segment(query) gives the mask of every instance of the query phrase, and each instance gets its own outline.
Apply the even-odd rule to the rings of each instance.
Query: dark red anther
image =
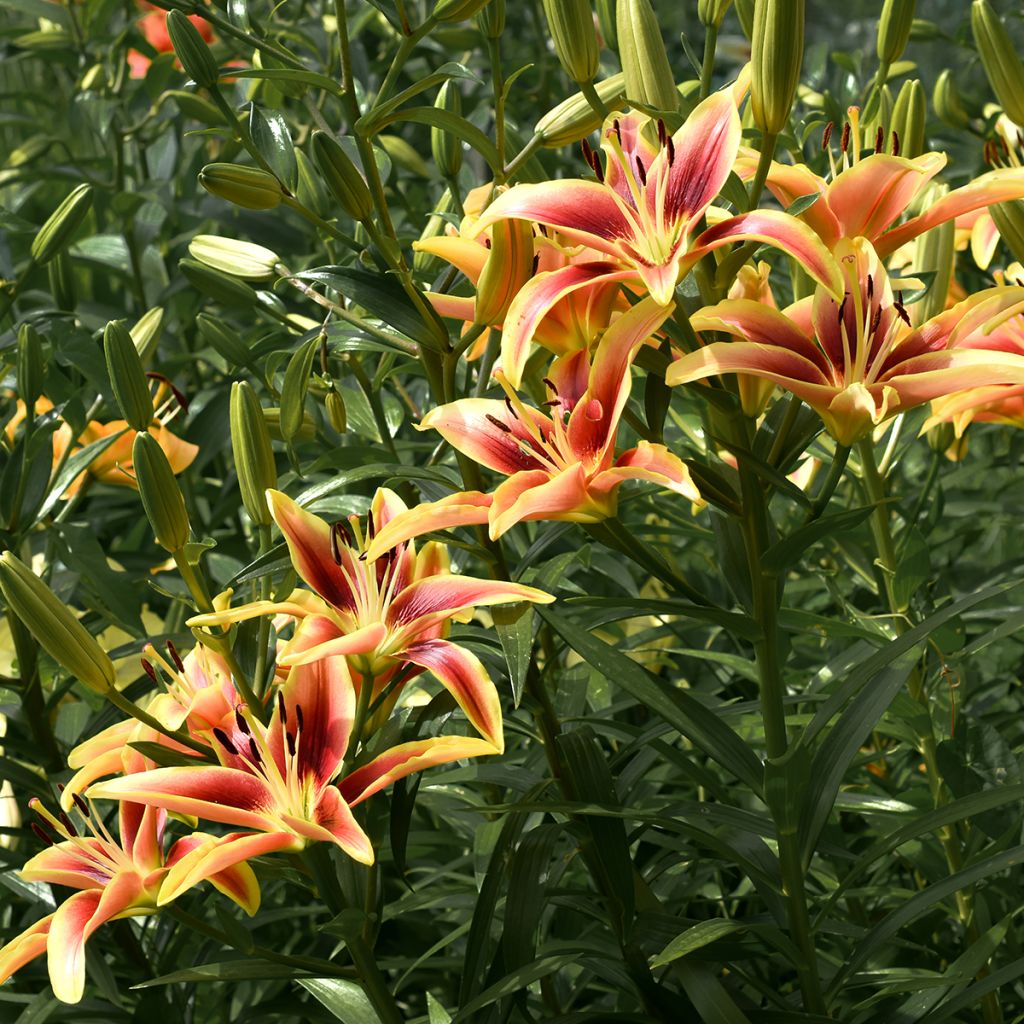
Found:
[[[594,153],[586,138],[581,140],[581,148],[583,157],[586,163],[592,168],[594,163]]]
[[[29,824],[32,831],[43,844],[49,847],[54,845],[54,841],[38,823],[33,822]]]
[[[176,401],[182,410],[187,413],[189,408],[189,403],[185,395],[163,374],[153,371],[147,371],[145,376],[149,379],[155,379],[167,386],[174,396]]]
[[[496,417],[490,414],[485,414],[485,418],[494,426],[504,433],[512,434],[512,429],[506,424]]]
[[[897,131],[892,131],[892,141],[891,152],[893,156],[899,156],[900,152],[900,141]]]
[[[673,139],[670,135],[666,141],[666,147],[668,158],[668,163],[669,167],[673,167],[675,156],[675,147]]]
[[[851,133],[851,126],[849,122],[844,122],[844,123],[841,135],[841,152],[844,154],[848,152]]]
[[[536,226],[540,232],[544,237],[548,237],[548,232],[546,226],[542,224],[538,223]]]
[[[338,521],[332,525],[330,537],[332,556],[336,564],[341,565],[342,561],[341,546],[351,547],[351,537],[347,526],[344,521]]]
[[[621,129],[620,123],[618,118],[613,120],[613,130],[621,147],[622,142]]]
[[[176,667],[179,672],[184,672],[184,664],[175,646],[171,640],[167,640],[166,645],[169,654]]]
[[[877,154],[882,152],[884,148],[885,138],[885,132],[882,126],[879,126],[876,133],[874,152]]]
[[[838,306],[838,315],[837,319],[840,326],[843,326],[845,307],[849,296],[847,292]]]
[[[659,146],[664,148],[668,135],[665,123],[663,119],[659,118],[657,122],[657,130]]]
[[[531,272],[531,276],[536,275],[539,267],[540,258],[540,254],[535,254],[533,258]]]
[[[506,395],[504,398],[504,402],[509,413],[513,419],[518,421],[519,418],[515,411],[514,407],[509,397]]]
[[[647,177],[645,168],[639,154],[635,154],[635,163],[638,177],[641,184],[646,186],[647,182]]]
[[[296,704],[295,708],[298,730],[302,732],[304,725],[304,717],[301,705]]]
[[[251,736],[251,730],[247,722],[241,712],[240,708],[236,706],[234,710],[234,715],[238,729],[246,736]]]
[[[263,761],[254,738],[250,737],[248,744],[252,762],[257,765],[262,765]]]
[[[294,735],[290,732],[286,732],[286,742],[289,755],[294,757],[296,753],[296,743]]]
[[[218,727],[214,727],[213,734],[220,744],[232,755],[238,756],[238,750],[227,734],[223,730]]]
[[[604,185],[605,177],[599,158],[595,154],[592,166],[592,168],[599,183]]]
[[[562,405],[560,398],[555,398],[542,403],[542,406],[546,408],[552,408],[557,407]]]
[[[868,274],[867,277],[867,296],[869,303],[872,299],[874,294],[874,284],[872,275]]]
[[[897,299],[894,305],[897,313],[907,326],[911,326],[911,320],[903,303],[902,295],[902,291],[899,291],[897,295]]]
[[[159,678],[152,664],[146,659],[142,657],[141,662],[142,668],[154,683],[159,683]]]
[[[491,250],[492,244],[490,238],[485,237],[483,241],[484,246],[487,250]]]
[[[287,711],[283,695],[279,690],[276,696],[278,709],[282,724],[282,725],[286,727],[288,718]]]
[[[557,388],[553,381],[547,377],[543,377],[542,381],[545,385],[551,392],[557,396],[559,393]]]
[[[828,150],[829,145],[835,124],[830,120],[826,125],[823,131],[821,146],[823,152]]]
[[[881,305],[875,312],[870,325],[869,333],[874,334],[878,329],[882,313]]]
[[[60,811],[59,816],[61,823],[70,837],[77,837],[78,833],[70,819],[65,812]]]
[[[80,814],[85,818],[90,818],[90,812],[88,806],[78,793],[72,793],[72,798],[75,805]]]

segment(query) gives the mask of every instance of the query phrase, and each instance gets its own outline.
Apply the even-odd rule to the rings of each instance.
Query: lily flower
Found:
[[[530,220],[557,231],[564,241],[575,242],[604,255],[601,261],[574,264],[534,278],[520,291],[506,318],[505,331],[513,333],[511,348],[525,347],[549,309],[574,291],[617,281],[649,294],[662,307],[671,303],[676,285],[706,253],[747,238],[774,245],[798,260],[815,280],[840,293],[840,274],[823,243],[807,225],[779,211],[757,210],[726,218],[696,235],[699,224],[733,168],[742,132],[733,94],[727,89],[703,100],[674,135],[669,135],[663,124],[639,113],[610,117],[601,130],[604,167],[588,147],[583,151],[598,180],[568,179],[515,186],[496,199],[476,222],[478,232],[507,217]]]
[[[136,22],[137,27],[148,44],[159,54],[175,52],[167,27],[167,11],[154,7],[146,2],[139,5],[146,11]],[[151,58],[137,50],[129,49],[127,56],[131,78],[144,78],[152,62]],[[187,16],[207,44],[214,42],[214,35],[211,25],[199,15],[194,14]]]
[[[243,704],[238,707],[232,728],[215,730],[213,746],[219,765],[159,768],[99,783],[90,789],[88,796],[130,801],[243,828],[247,831],[228,834],[217,848],[197,848],[174,865],[159,894],[159,901],[164,904],[212,873],[254,856],[281,851],[300,851],[312,842],[332,842],[357,861],[368,865],[375,859],[372,846],[350,807],[397,779],[428,766],[461,758],[499,752],[491,742],[473,737],[442,736],[405,744],[387,751],[340,781],[335,781],[346,760],[356,712],[356,688],[344,657],[334,656],[294,667],[277,695],[269,725],[262,725]]]
[[[840,303],[824,289],[780,312],[747,300],[728,300],[698,311],[690,320],[696,331],[721,331],[744,340],[712,343],[675,361],[665,374],[668,384],[682,384],[725,373],[749,374],[779,384],[814,408],[839,444],[851,445],[889,417],[948,394],[996,384],[1024,384],[1024,356],[986,335],[996,321],[1024,303],[1024,288],[996,287],[980,292],[913,329],[899,296],[894,298],[889,278],[868,239],[841,240],[836,247],[848,288]]]
[[[830,150],[829,155],[834,170],[829,181],[802,165],[771,164],[765,185],[785,208],[801,197],[817,194],[819,198],[797,216],[807,226],[813,229],[828,248],[834,250],[841,239],[867,238],[883,259],[931,228],[997,203],[1024,197],[1024,168],[997,169],[943,195],[918,215],[897,226],[892,226],[921,196],[930,181],[946,166],[946,154],[931,152],[912,159],[898,156],[898,139],[893,142],[894,154],[884,153],[884,137],[880,136],[875,151],[861,158],[857,109],[850,108],[850,120],[843,128],[841,143],[841,167],[837,169]],[[735,168],[740,177],[747,180],[755,175],[759,155],[752,150],[743,150]]]
[[[646,480],[698,501],[699,494],[684,463],[664,446],[644,441],[616,458],[616,433],[631,388],[631,365],[638,349],[664,322],[674,309],[647,297],[616,320],[601,337],[592,366],[587,363],[585,351],[556,365],[546,383],[553,396],[548,403],[552,416],[528,406],[506,385],[506,401],[480,398],[461,399],[428,412],[418,429],[436,429],[453,447],[479,463],[509,478],[490,496],[474,492],[450,496],[440,502],[421,505],[397,518],[380,532],[370,550],[371,557],[415,535],[443,528],[488,523],[491,538],[497,538],[521,520],[558,520],[595,523],[615,514],[618,487],[628,479]]]
[[[85,980],[85,944],[96,929],[109,920],[152,914],[168,899],[162,897],[162,888],[173,865],[199,851],[208,853],[221,847],[226,839],[198,833],[177,840],[165,856],[162,848],[167,811],[126,801],[119,806],[119,840],[111,835],[94,809],[79,797],[75,801],[82,824],[77,828],[66,813],[56,818],[35,799],[30,804],[46,825],[33,824],[33,830],[49,846],[28,861],[19,874],[28,882],[42,882],[79,890],[52,912],[0,948],[0,983],[29,961],[46,952],[51,984],[56,997],[66,1003],[78,1003],[82,998]],[[208,880],[252,916],[259,907],[259,888],[251,867],[241,862],[219,868],[211,857],[207,862],[209,870],[194,881]]]
[[[364,539],[358,517],[332,525],[306,511],[281,492],[267,491],[271,512],[287,542],[295,571],[313,590],[298,589],[282,602],[260,601],[194,617],[189,625],[208,627],[269,614],[291,616],[297,623],[293,637],[282,646],[277,664],[290,667],[344,654],[356,676],[357,689],[370,679],[374,700],[383,695],[376,722],[385,717],[398,699],[402,685],[423,671],[430,671],[453,696],[479,734],[500,751],[503,747],[500,700],[486,669],[472,652],[444,638],[451,620],[478,607],[524,601],[546,603],[554,599],[542,591],[515,583],[479,579],[450,573],[445,547],[431,542],[418,552],[411,543],[381,558],[366,551],[369,541],[408,508],[394,492],[381,488],[372,501],[368,525],[369,536]]]

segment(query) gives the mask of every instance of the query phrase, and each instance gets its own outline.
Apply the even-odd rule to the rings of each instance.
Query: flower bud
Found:
[[[969,121],[969,117],[963,106],[957,89],[952,71],[948,68],[939,73],[932,95],[932,105],[938,117],[949,126],[959,129],[967,128]]]
[[[440,22],[455,22],[465,20],[473,17],[487,4],[489,0],[436,0],[432,14],[433,19]]]
[[[882,144],[881,151],[886,151],[889,140],[889,132],[892,119],[893,105],[892,93],[888,85],[882,85],[880,89],[875,91],[870,106],[872,112],[870,118],[866,118],[863,122],[863,135],[865,147],[869,153],[874,150],[880,139]]]
[[[605,46],[617,52],[618,44],[616,17],[617,0],[596,0],[596,12],[600,34]]]
[[[345,401],[339,390],[332,385],[325,397],[325,407],[328,419],[333,429],[343,435],[347,429],[347,413]]]
[[[235,382],[231,387],[230,408],[230,429],[233,455],[243,504],[254,523],[266,526],[272,522],[266,498],[266,489],[277,487],[277,472],[269,434],[259,400],[248,382]]]
[[[476,23],[482,34],[489,39],[499,39],[505,30],[506,18],[506,0],[491,0],[476,14]]]
[[[698,17],[703,25],[719,28],[733,0],[698,0]]]
[[[453,178],[457,176],[462,166],[462,158],[461,139],[437,126],[432,126],[430,133],[433,160],[442,176],[446,178]],[[453,82],[450,80],[443,83],[438,92],[434,105],[436,109],[443,110],[456,115],[461,115],[461,95]]]
[[[214,235],[198,235],[189,243],[189,253],[197,260],[207,266],[232,276],[247,279],[264,279],[272,275],[279,259],[276,253],[262,246],[252,243]]]
[[[199,182],[211,194],[246,209],[263,210],[275,209],[281,203],[283,192],[280,182],[271,174],[259,168],[225,163],[207,164],[199,173]]]
[[[75,282],[70,260],[65,253],[58,253],[49,263],[47,268],[50,291],[57,309],[65,311],[70,311],[74,309],[76,304],[76,295]]]
[[[599,57],[597,39],[590,0],[543,0],[543,8],[557,57],[570,78],[579,84],[592,82],[597,73]]]
[[[679,108],[679,97],[656,15],[649,0],[617,0],[616,17],[620,60],[626,83],[626,93],[629,99],[659,110],[674,111]]]
[[[228,305],[256,305],[259,301],[255,291],[242,281],[190,259],[180,259],[179,268],[192,285],[210,298]]]
[[[755,0],[751,61],[751,97],[750,108],[755,125],[766,135],[778,135],[787,123],[799,82],[804,45],[805,0]]]
[[[157,348],[160,338],[164,314],[163,307],[154,307],[145,313],[130,330],[131,337],[143,366],[147,363]]]
[[[86,184],[80,184],[73,189],[44,224],[33,241],[31,248],[31,256],[36,263],[44,265],[65,249],[84,219],[91,206],[92,198],[92,187]]]
[[[911,315],[915,325],[923,323],[942,312],[946,305],[953,269],[955,241],[955,224],[951,220],[924,233],[916,239],[913,266],[920,273],[934,273],[930,286],[922,299],[911,307]],[[933,204],[948,192],[948,186],[934,182],[922,198],[924,209]]]
[[[286,443],[292,443],[298,436],[303,423],[305,411],[305,403],[313,361],[320,339],[313,338],[300,347],[291,357],[286,368],[281,393],[281,401],[279,419],[279,430]]]
[[[166,25],[175,52],[185,71],[198,87],[209,89],[218,85],[218,66],[209,47],[196,27],[185,14],[177,10],[172,10],[167,14]]]
[[[113,663],[94,638],[81,624],[69,609],[36,574],[9,550],[0,555],[0,587],[10,609],[24,624],[43,649],[68,672],[93,691],[103,693],[115,686],[115,672]]]
[[[31,417],[36,401],[42,393],[45,376],[45,365],[42,352],[42,339],[38,332],[31,324],[25,323],[20,327],[17,337],[17,372],[16,376],[18,396],[25,404],[27,414]]]
[[[742,32],[748,40],[752,39],[754,22],[754,18],[755,0],[735,0],[735,8]]]
[[[582,93],[576,93],[553,108],[536,123],[534,133],[540,137],[545,148],[557,148],[578,142],[601,126],[601,117],[594,110]],[[617,110],[625,106],[626,84],[625,74],[621,72],[597,84],[596,92],[609,110]]]
[[[993,204],[988,209],[1003,241],[1007,246],[1017,261],[1024,260],[1024,201],[1014,200],[1008,202]]]
[[[956,460],[960,457],[956,452],[956,444],[957,440],[954,425],[949,422],[939,422],[926,432],[926,439],[930,449],[937,453],[948,453],[952,459]]]
[[[448,222],[444,215],[453,211],[454,207],[451,189],[446,189],[435,207],[435,211],[428,219],[419,239],[421,242],[442,234]],[[431,253],[421,250],[414,245],[413,268],[419,274],[427,274],[440,264],[440,260]]]
[[[974,0],[971,13],[971,22],[974,39],[988,80],[997,99],[1009,118],[1018,124],[1024,124],[1024,67],[1013,43],[1002,22],[987,0]]]
[[[877,55],[880,63],[881,77],[884,80],[889,67],[901,56],[909,40],[914,16],[916,0],[885,0],[878,25],[877,38]]]
[[[247,366],[251,361],[251,354],[247,346],[239,339],[237,331],[227,326],[220,321],[206,313],[201,313],[195,319],[201,338],[232,366]]]
[[[172,554],[180,551],[189,540],[189,522],[183,495],[165,454],[157,441],[149,433],[141,432],[135,436],[132,452],[132,459],[136,480],[146,514],[152,526],[157,543]]]
[[[924,153],[927,103],[923,87],[919,79],[904,82],[894,105],[891,122],[891,129],[898,141],[899,155],[912,159]]]
[[[498,325],[503,321],[514,298],[533,275],[534,254],[533,229],[531,222],[520,220],[502,220],[493,225],[490,235],[491,249],[477,283],[474,319],[477,324]]]
[[[328,187],[348,216],[357,221],[369,220],[373,212],[373,202],[366,182],[340,143],[328,133],[316,130],[313,134],[313,147],[314,157]]]
[[[295,149],[298,174],[296,192],[296,197],[303,206],[322,218],[327,216],[329,212],[329,197],[320,177],[316,172],[311,161],[301,149]]]
[[[145,372],[137,350],[128,330],[120,320],[108,323],[104,331],[104,352],[108,374],[116,401],[124,419],[134,431],[145,431],[152,422],[154,415],[153,402]]]

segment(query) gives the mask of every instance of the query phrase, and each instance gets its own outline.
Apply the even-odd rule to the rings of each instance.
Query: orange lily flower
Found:
[[[481,661],[468,650],[444,638],[451,619],[477,607],[523,601],[549,603],[552,596],[524,585],[451,574],[444,546],[430,542],[419,552],[410,544],[381,558],[368,553],[357,516],[349,517],[351,536],[341,522],[333,526],[303,509],[284,494],[268,490],[271,511],[286,540],[295,570],[313,591],[298,589],[282,602],[259,601],[191,618],[189,625],[208,627],[269,614],[288,616],[298,621],[292,639],[283,645],[277,663],[288,667],[344,654],[356,675],[356,690],[371,679],[374,700],[382,698],[375,722],[388,715],[405,683],[423,671],[430,671],[451,693],[475,728],[497,751],[503,749],[501,709],[497,691]],[[395,492],[381,488],[372,501],[368,525],[371,538],[381,532],[393,518],[409,511]]]
[[[81,834],[67,815],[53,816],[36,799],[30,803],[49,828],[33,825],[34,832],[49,845],[27,862],[19,874],[27,881],[48,883],[78,890],[54,911],[8,942],[0,951],[0,983],[37,956],[47,953],[51,985],[57,998],[66,1003],[78,1003],[83,995],[85,979],[85,943],[98,927],[113,919],[151,914],[169,900],[162,891],[172,866],[197,853],[209,854],[223,846],[228,839],[197,833],[177,840],[166,855],[162,850],[167,811],[125,801],[119,808],[120,838],[116,841],[91,807],[78,797],[75,801],[87,834]],[[194,881],[208,880],[252,916],[259,907],[259,887],[251,868],[242,862],[220,867],[209,857],[205,862],[209,869]]]
[[[994,384],[1024,384],[1024,357],[984,333],[995,321],[1024,303],[1024,288],[998,287],[982,291],[913,329],[900,299],[894,298],[888,276],[869,240],[841,240],[836,247],[847,283],[847,292],[839,304],[824,288],[781,313],[754,302],[732,299],[698,311],[690,320],[696,331],[721,331],[744,340],[713,343],[679,358],[665,374],[668,384],[682,384],[724,373],[749,374],[776,383],[814,407],[837,442],[849,446],[887,418],[947,394]]]
[[[700,497],[684,463],[664,446],[645,442],[615,458],[616,431],[630,393],[632,360],[640,346],[662,325],[674,309],[647,297],[616,320],[601,339],[591,367],[584,352],[556,364],[546,381],[553,394],[551,416],[525,405],[509,387],[506,401],[478,398],[462,399],[432,410],[422,420],[418,429],[436,429],[451,445],[479,463],[509,478],[491,495],[471,492],[453,495],[438,502],[420,505],[396,519],[377,534],[369,553],[372,558],[406,539],[426,532],[463,525],[489,524],[490,537],[497,538],[519,521],[556,519],[593,524],[616,513],[617,489],[625,480],[638,479],[655,483],[697,501]]]
[[[702,101],[675,135],[669,136],[663,124],[638,113],[611,116],[601,131],[605,168],[588,148],[583,151],[598,180],[568,179],[514,186],[488,207],[475,225],[478,233],[503,218],[528,219],[557,231],[564,240],[581,244],[603,255],[600,261],[573,264],[534,278],[523,288],[506,318],[505,331],[511,333],[510,349],[525,347],[548,310],[571,293],[617,282],[647,292],[660,306],[671,303],[676,285],[707,252],[748,238],[774,245],[798,259],[813,278],[840,293],[840,275],[823,242],[802,222],[779,211],[757,210],[727,218],[694,236],[706,212],[733,169],[742,131],[732,91],[724,90]]]

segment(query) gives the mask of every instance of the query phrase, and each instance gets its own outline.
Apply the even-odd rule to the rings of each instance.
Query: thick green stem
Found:
[[[38,646],[30,632],[16,615],[9,611],[7,617],[17,659],[21,685],[22,709],[43,759],[43,765],[51,771],[60,771],[65,765],[51,726],[38,668]]]
[[[592,81],[590,82],[580,83],[580,91],[596,114],[604,121],[609,115],[609,109],[598,93]]]
[[[182,730],[172,730],[165,726],[157,719],[124,696],[114,688],[105,693],[106,699],[125,714],[157,732],[206,757],[210,755],[210,747],[194,739]]]
[[[715,24],[706,26],[704,49],[700,81],[700,100],[710,96],[711,86],[711,80],[713,71],[718,34],[718,28]]]

